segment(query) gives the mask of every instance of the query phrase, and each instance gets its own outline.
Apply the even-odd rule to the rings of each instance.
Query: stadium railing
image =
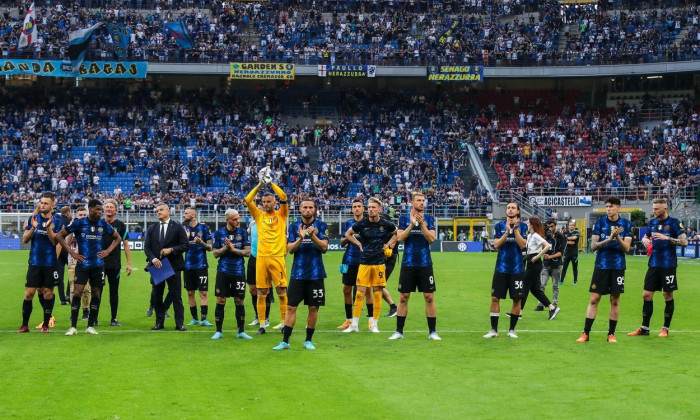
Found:
[[[525,200],[529,200],[529,197],[542,196],[552,197],[555,196],[567,197],[576,196],[591,196],[593,202],[601,203],[611,196],[616,196],[626,203],[649,203],[658,198],[663,198],[670,199],[674,202],[694,201],[696,198],[696,186],[670,191],[663,187],[657,186],[643,186],[639,187],[598,187],[594,190],[587,190],[583,188],[575,188],[571,190],[567,188],[544,188],[536,189],[531,193],[519,193],[513,190],[497,190],[494,199],[501,204],[513,200],[517,200],[521,197]]]

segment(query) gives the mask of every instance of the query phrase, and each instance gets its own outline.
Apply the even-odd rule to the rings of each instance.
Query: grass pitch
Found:
[[[42,316],[37,299],[34,303],[30,334],[15,334],[20,325],[27,252],[0,251],[0,284],[4,292],[0,296],[0,418],[89,418],[100,419],[155,418],[336,418],[405,419],[452,418],[698,418],[700,406],[695,394],[700,381],[696,369],[700,344],[699,261],[682,261],[678,271],[680,289],[676,294],[676,308],[670,336],[666,339],[655,337],[662,324],[664,303],[660,292],[656,295],[651,337],[627,337],[641,322],[641,294],[647,258],[629,257],[616,345],[605,342],[609,303],[602,299],[590,343],[576,344],[584,323],[593,256],[581,256],[579,286],[572,286],[570,271],[560,293],[560,315],[549,322],[545,312],[535,312],[532,298],[518,326],[519,339],[482,339],[490,327],[488,309],[495,254],[434,253],[437,288],[438,330],[444,341],[428,341],[422,295],[412,295],[403,341],[386,340],[395,327],[395,319],[380,319],[380,333],[341,334],[336,328],[344,319],[339,266],[341,253],[329,253],[325,258],[327,272],[327,306],[321,309],[315,337],[316,352],[302,349],[306,308],[300,308],[289,351],[274,352],[270,349],[282,339],[274,330],[251,341],[236,340],[233,301],[227,305],[224,340],[210,341],[214,327],[191,327],[187,333],[173,332],[173,320],[166,320],[167,332],[150,332],[155,318],[145,318],[150,289],[141,252],[133,253],[135,273],[122,279],[119,318],[123,328],[109,327],[109,302],[104,293],[98,337],[84,334],[85,321],[79,321],[79,336],[67,337],[69,306],[55,306],[56,326],[48,336],[33,329]],[[396,302],[398,269],[388,283]],[[246,312],[249,323],[253,312],[247,295]],[[279,308],[274,304],[270,318],[279,320]],[[500,329],[505,333],[509,321],[502,315]],[[511,301],[504,301],[501,312],[508,312]],[[209,311],[213,322],[214,296]],[[212,260],[211,279],[216,268]]]

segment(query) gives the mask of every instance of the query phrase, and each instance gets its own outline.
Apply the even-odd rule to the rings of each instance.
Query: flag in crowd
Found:
[[[120,59],[125,56],[127,51],[129,40],[131,36],[131,29],[118,24],[103,22],[112,40],[113,44],[113,51],[115,58]]]
[[[68,55],[73,65],[73,69],[77,69],[84,58],[91,40],[94,31],[103,25],[103,22],[99,22],[87,28],[77,30],[69,33],[69,38]]]
[[[24,19],[22,32],[19,39],[18,46],[19,49],[25,48],[37,42],[38,35],[36,25],[36,14],[34,6],[34,3],[32,3]]]
[[[178,21],[171,22],[165,25],[166,30],[171,36],[175,38],[176,42],[183,48],[192,48],[194,45],[192,38],[186,26],[182,21],[178,20]]]

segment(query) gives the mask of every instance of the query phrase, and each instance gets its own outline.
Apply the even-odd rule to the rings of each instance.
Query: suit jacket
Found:
[[[150,267],[154,258],[160,259],[160,251],[167,248],[172,248],[172,253],[166,257],[175,271],[182,271],[185,267],[183,253],[189,249],[189,241],[186,232],[181,224],[171,219],[168,225],[165,237],[161,244],[160,237],[160,222],[152,225],[148,228],[145,240],[144,249],[147,259],[148,264]]]

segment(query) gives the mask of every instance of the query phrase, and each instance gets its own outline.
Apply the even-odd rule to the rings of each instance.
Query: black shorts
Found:
[[[243,299],[245,297],[246,285],[246,280],[244,276],[233,275],[217,271],[215,289],[215,296],[220,297],[231,297]]]
[[[596,269],[594,270],[590,288],[589,287],[589,292],[601,295],[609,295],[607,294],[618,295],[624,293],[624,282],[625,270],[609,269]]]
[[[118,280],[120,275],[120,272],[121,268],[105,268],[104,271],[105,273],[105,277],[109,283],[111,283]]]
[[[247,265],[247,283],[250,285],[256,285],[256,257],[251,256],[248,260]]]
[[[196,290],[203,291],[208,291],[208,268],[202,269],[184,270],[184,288],[188,291],[192,291]]]
[[[25,288],[52,288],[59,284],[59,274],[55,266],[39,266],[29,265],[26,277]]]
[[[525,297],[529,291],[525,286],[524,281],[524,273],[516,274],[494,272],[492,283],[491,295],[500,299],[505,299],[507,291],[511,299],[521,299]]]
[[[288,300],[288,305],[290,306],[297,307],[303,300],[306,306],[314,306],[316,307],[325,306],[325,290],[324,279],[311,281],[305,280],[291,280],[287,290]]]
[[[342,280],[343,285],[350,286],[355,286],[356,284],[359,267],[359,265],[348,265],[348,269],[346,273],[343,273]]]
[[[105,275],[104,268],[102,267],[85,268],[80,265],[77,265],[75,271],[75,284],[80,285],[85,285],[89,283],[92,288],[96,287],[100,288],[105,286]]]
[[[417,291],[425,293],[434,293],[436,289],[432,266],[422,267],[406,267],[402,266],[400,272],[398,291],[401,293],[411,293]]]
[[[392,261],[394,262],[386,262],[385,265],[385,276],[387,281],[388,281],[394,269],[396,264],[396,260]]]
[[[671,292],[678,289],[676,273],[676,267],[669,268],[653,267],[649,267],[644,280],[644,291],[658,291]]]

